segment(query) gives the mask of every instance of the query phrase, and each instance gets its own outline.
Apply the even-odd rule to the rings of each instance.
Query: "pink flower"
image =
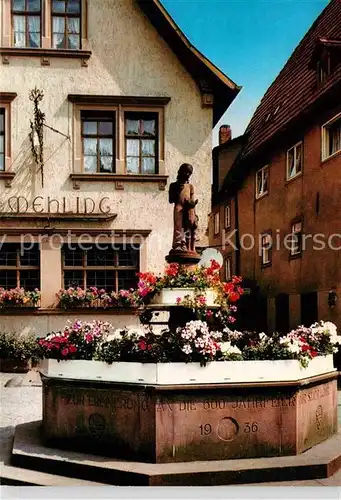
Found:
[[[179,305],[180,304],[182,300],[181,297],[177,297],[176,299],[176,303]]]
[[[85,339],[87,344],[88,343],[89,343],[93,341],[93,335],[91,334],[86,334]]]
[[[62,357],[63,356],[67,356],[69,352],[69,349],[68,348],[64,348],[61,352]]]

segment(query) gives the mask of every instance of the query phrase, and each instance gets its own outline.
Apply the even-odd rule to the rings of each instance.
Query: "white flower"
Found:
[[[290,343],[286,346],[289,352],[293,354],[298,354],[302,351],[301,350],[300,346],[298,342],[292,341],[294,342]]]
[[[222,344],[221,342],[220,348],[221,352],[225,355],[230,354],[241,354],[241,352],[239,348],[235,346],[232,346],[230,342],[223,342]]]
[[[192,353],[192,349],[190,345],[188,344],[187,344],[182,347],[182,351],[186,354],[188,354]]]

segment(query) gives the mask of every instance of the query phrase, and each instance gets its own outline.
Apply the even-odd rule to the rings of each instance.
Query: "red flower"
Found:
[[[242,282],[242,278],[239,276],[233,276],[232,279],[232,283],[235,285],[240,284]]]
[[[62,357],[63,356],[67,356],[69,352],[69,349],[68,348],[64,348],[61,352]]]
[[[78,351],[77,350],[76,346],[72,345],[70,345],[69,350],[70,353],[74,353]]]
[[[225,283],[224,282],[223,287],[225,294],[228,294],[234,291],[234,284],[233,286],[232,282],[227,282],[229,283]]]
[[[147,349],[150,351],[151,349],[152,351],[152,345],[148,345]]]
[[[229,295],[229,301],[233,303],[238,301],[240,297],[238,293],[236,292],[231,292]]]
[[[166,276],[173,277],[177,276],[179,271],[179,264],[175,263],[172,263],[168,265],[165,271]]]
[[[145,351],[147,349],[147,345],[145,341],[143,340],[139,342],[138,345],[139,349],[143,351]]]

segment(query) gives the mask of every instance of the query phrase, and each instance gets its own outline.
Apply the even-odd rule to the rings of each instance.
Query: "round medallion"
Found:
[[[95,438],[99,438],[103,435],[104,431],[105,431],[106,423],[105,419],[103,415],[98,413],[96,413],[90,415],[88,420],[89,430],[91,435]]]
[[[234,440],[237,436],[239,432],[239,425],[237,421],[233,418],[231,417],[223,417],[225,418],[221,419],[218,425],[217,434],[218,436],[221,440],[229,442]]]

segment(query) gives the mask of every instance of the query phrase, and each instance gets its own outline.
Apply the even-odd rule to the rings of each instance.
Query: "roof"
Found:
[[[196,82],[203,93],[213,94],[214,98],[213,111],[213,125],[215,125],[233,101],[242,88],[236,84],[197,49],[194,47],[175,22],[159,0],[136,0],[141,9],[145,14],[158,32]]]
[[[338,65],[333,73],[321,86],[317,87],[316,67],[312,67],[310,63],[317,46],[322,43],[326,46],[338,47],[341,40],[341,0],[332,0],[312,25],[262,99],[247,128],[248,140],[243,152],[243,158],[253,156],[259,152],[273,136],[280,132],[294,119],[301,115],[316,101],[336,83],[341,81],[341,64]]]

